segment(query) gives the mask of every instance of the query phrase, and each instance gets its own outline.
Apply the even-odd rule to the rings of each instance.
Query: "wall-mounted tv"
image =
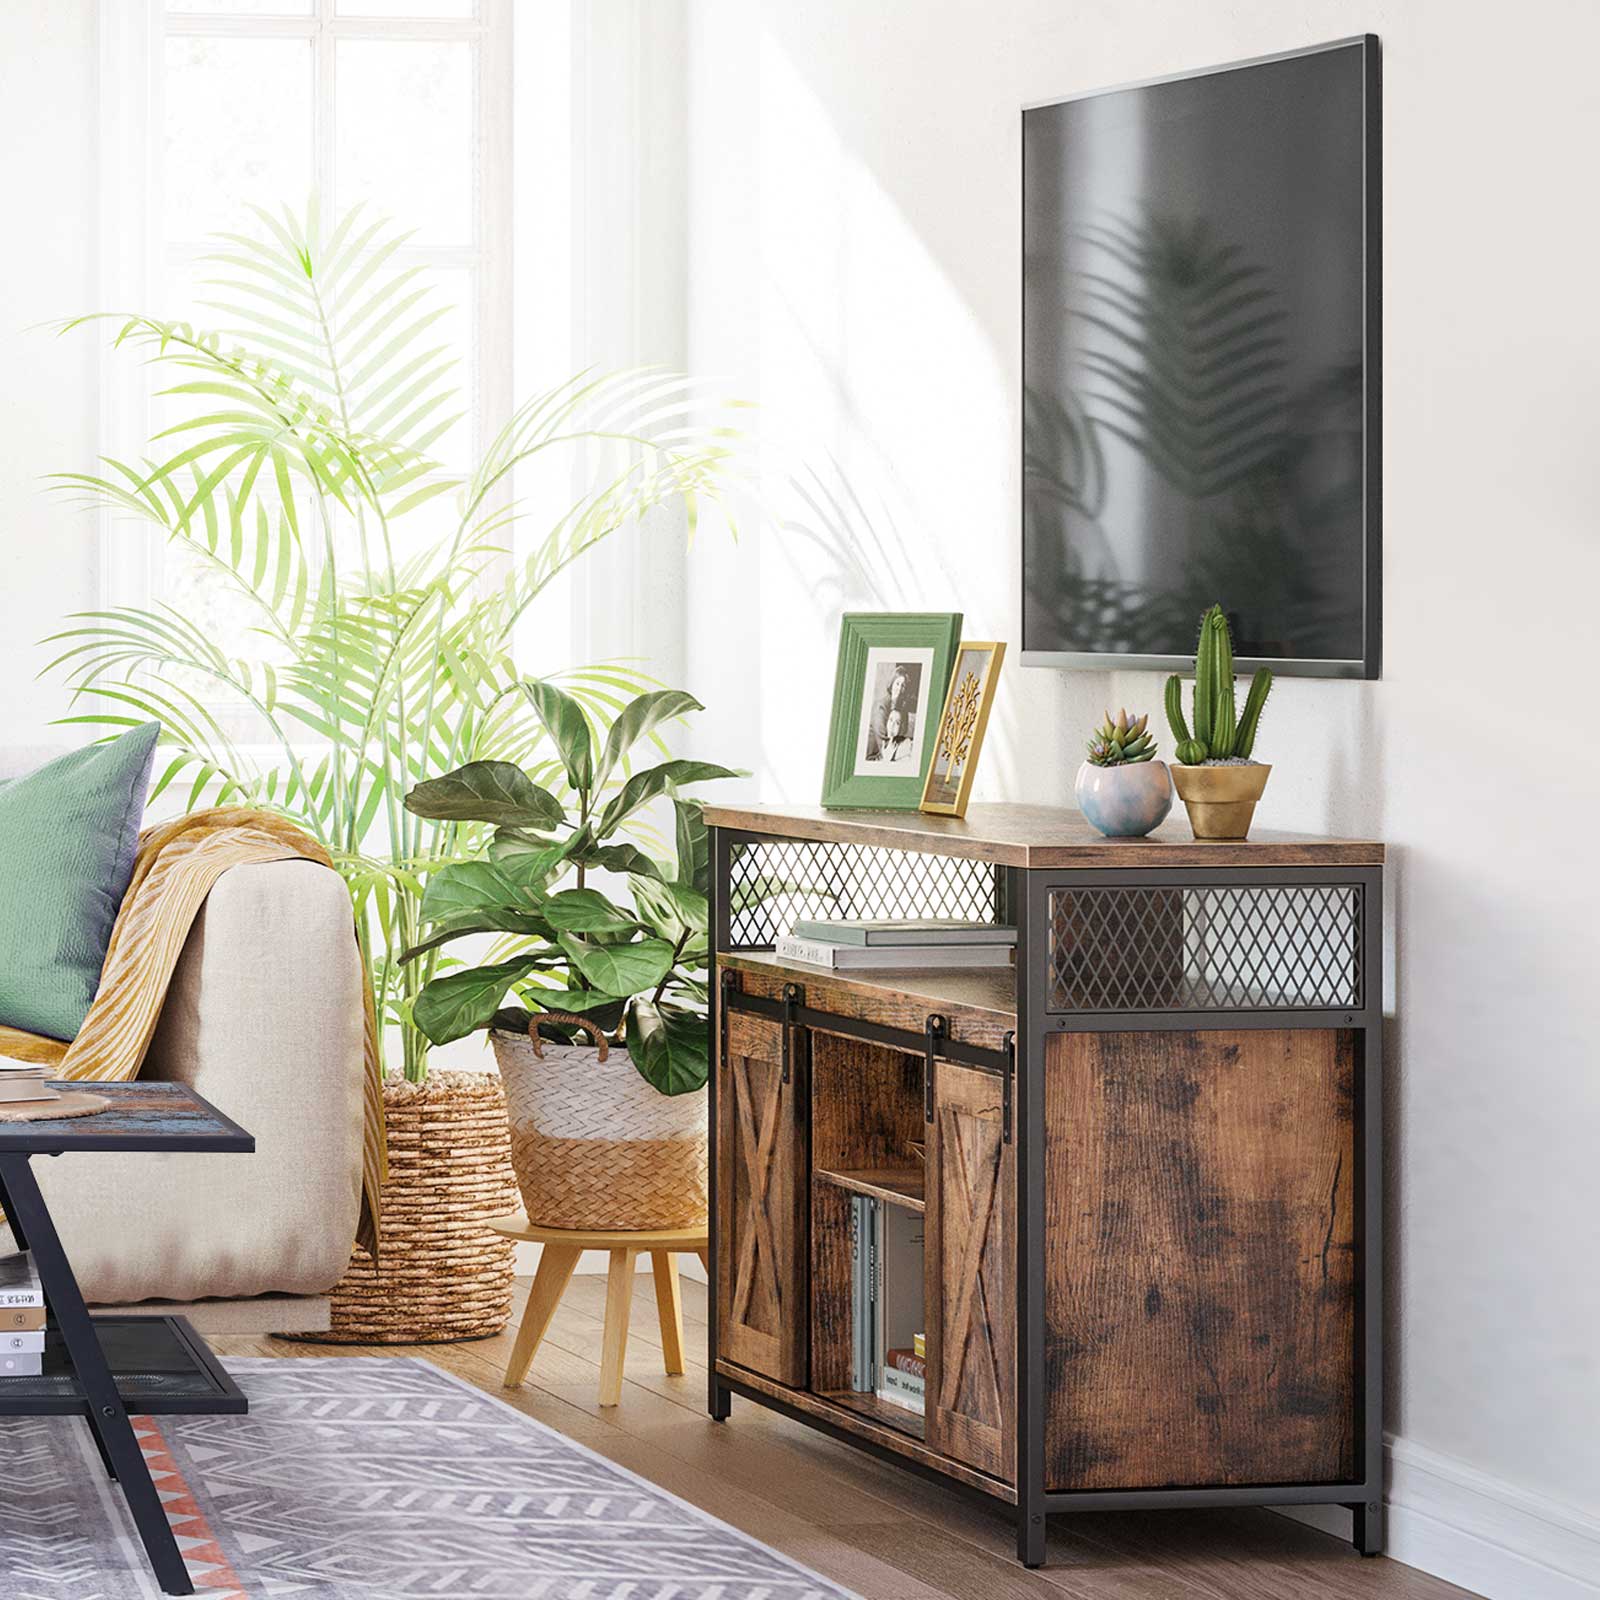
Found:
[[[1198,617],[1215,601],[1229,611],[1239,666],[1310,676],[1377,678],[1380,646],[1379,42],[1370,36],[1029,107],[1023,114],[1023,660],[1025,665],[1178,668],[1193,658]]]

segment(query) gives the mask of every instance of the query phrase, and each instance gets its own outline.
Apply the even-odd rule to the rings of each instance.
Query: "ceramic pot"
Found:
[[[1247,839],[1255,808],[1272,769],[1269,764],[1205,766],[1173,763],[1172,779],[1185,805],[1195,838],[1213,840],[1242,840]]]
[[[1148,834],[1166,818],[1172,806],[1172,784],[1167,765],[1158,760],[1102,768],[1086,761],[1079,768],[1075,788],[1077,803],[1087,820],[1100,832],[1110,837],[1136,837]]]

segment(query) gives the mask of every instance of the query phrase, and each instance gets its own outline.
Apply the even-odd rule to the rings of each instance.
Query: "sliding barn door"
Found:
[[[982,1071],[939,1062],[936,1069],[933,1125],[929,1133],[926,1182],[926,1298],[928,1357],[926,1441],[932,1448],[1006,1481],[1014,1480],[1015,1325],[1012,1262],[1015,1246],[1014,1147],[1003,1138],[1001,1077]]]
[[[802,1035],[796,1037],[789,1080],[784,1077],[781,1025],[735,1011],[728,1018],[727,1048],[719,1064],[717,1149],[719,1208],[718,1275],[718,1349],[721,1357],[796,1388],[806,1381],[808,1175],[806,1057]]]

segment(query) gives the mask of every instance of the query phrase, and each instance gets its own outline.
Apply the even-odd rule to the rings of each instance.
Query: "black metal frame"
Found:
[[[1362,53],[1362,278],[1363,431],[1362,450],[1363,564],[1363,647],[1360,659],[1306,660],[1238,657],[1235,668],[1247,673],[1265,665],[1281,676],[1377,680],[1382,677],[1382,608],[1382,159],[1381,42],[1377,34],[1367,33],[1304,47],[1031,102],[1021,107],[1020,117],[1070,102],[1248,69],[1286,60],[1359,47]],[[1023,667],[1158,670],[1162,672],[1192,670],[1193,656],[1029,648],[1025,635],[1019,657]],[[1028,600],[1026,476],[1019,477],[1020,601],[1025,621]],[[1027,261],[1027,217],[1019,207],[1019,261]],[[1023,330],[1018,354],[1026,354],[1026,296],[1018,287]],[[1026,138],[1020,142],[1019,171],[1025,190]],[[1026,362],[1018,362],[1022,385],[1026,384]]]
[[[31,1249],[47,1302],[50,1319],[59,1330],[82,1392],[81,1409],[109,1475],[119,1483],[158,1582],[166,1594],[192,1595],[194,1588],[84,1302],[25,1153],[0,1153],[0,1199],[19,1248]],[[0,1391],[0,1415],[8,1410]]]
[[[730,1011],[743,1010],[1006,1074],[1016,1166],[1016,1518],[1018,1559],[1032,1567],[1044,1561],[1048,1515],[1072,1511],[1321,1504],[1342,1504],[1353,1513],[1353,1546],[1364,1555],[1383,1550],[1382,1095],[1382,870],[1375,867],[1076,870],[1000,868],[997,910],[1017,928],[1017,1027],[1000,1051],[945,1038],[932,1015],[922,1033],[839,1016],[805,1005],[802,992],[779,1000],[745,994],[711,976],[711,1025],[717,1038]],[[1360,1035],[1361,1062],[1356,1095],[1356,1228],[1360,1251],[1357,1291],[1360,1480],[1351,1482],[1077,1492],[1049,1491],[1045,1485],[1046,1343],[1044,1292],[1046,1260],[1044,1129],[1046,1040],[1060,1031],[1230,1031],[1244,1028],[1343,1029]],[[1053,891],[1093,884],[1168,887],[1360,884],[1361,1005],[1330,1010],[1050,1011],[1050,901]],[[717,1371],[717,1268],[718,1263],[717,1072],[711,1073],[709,1412],[725,1420],[734,1392],[910,1470],[931,1470]],[[728,949],[727,869],[734,841],[772,837],[712,828],[711,961]]]
[[[0,1381],[0,1415],[82,1415],[109,1476],[119,1483],[155,1576],[166,1594],[187,1595],[195,1591],[130,1420],[130,1414],[246,1413],[247,1400],[183,1317],[110,1317],[102,1322],[148,1326],[148,1340],[178,1351],[196,1381],[192,1389],[177,1394],[145,1395],[132,1381],[124,1394],[101,1342],[30,1164],[33,1157],[92,1150],[254,1151],[254,1137],[205,1101],[200,1102],[224,1130],[216,1133],[170,1134],[155,1131],[97,1135],[90,1125],[48,1135],[27,1124],[10,1124],[0,1135],[0,1203],[18,1249],[31,1251],[46,1302],[47,1361],[57,1351],[71,1384],[56,1392],[29,1391],[27,1377]]]

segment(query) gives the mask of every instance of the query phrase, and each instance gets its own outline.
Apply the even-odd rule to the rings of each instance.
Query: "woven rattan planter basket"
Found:
[[[640,1077],[625,1050],[612,1048],[602,1062],[595,1047],[544,1044],[542,1059],[525,1036],[496,1032],[491,1038],[506,1088],[513,1164],[529,1222],[550,1228],[631,1229],[682,1227],[703,1223],[707,1213],[707,1098],[704,1092],[670,1097],[661,1095]]]
[[[497,1074],[435,1071],[423,1085],[390,1078],[383,1087],[389,1175],[382,1191],[378,1265],[360,1246],[332,1296],[332,1326],[328,1332],[309,1336],[311,1343],[425,1343],[488,1337],[500,1332],[509,1321],[514,1271],[514,1243],[488,1229],[487,1220],[516,1210],[516,1189],[509,1158],[505,1094]]]

